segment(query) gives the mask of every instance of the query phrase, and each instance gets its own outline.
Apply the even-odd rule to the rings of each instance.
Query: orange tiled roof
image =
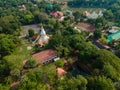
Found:
[[[56,18],[60,18],[63,17],[63,13],[59,11],[55,11],[57,12],[52,12],[50,15]]]
[[[57,52],[51,49],[47,49],[49,50],[42,51],[38,53],[32,55],[32,57],[36,59],[38,61],[36,62],[41,62],[52,58],[58,55]]]
[[[57,73],[61,76],[65,75],[66,71],[65,70],[61,68],[57,68]]]

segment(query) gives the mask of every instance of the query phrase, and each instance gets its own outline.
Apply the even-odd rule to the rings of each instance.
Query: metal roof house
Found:
[[[110,42],[112,40],[119,40],[120,38],[120,30],[112,34],[108,35],[107,40],[107,42]]]

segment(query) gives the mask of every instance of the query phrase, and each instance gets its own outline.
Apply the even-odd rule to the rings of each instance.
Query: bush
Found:
[[[37,64],[35,60],[31,59],[32,60],[27,60],[25,64],[24,68],[33,68],[37,66]]]
[[[34,30],[33,29],[29,29],[28,31],[29,35],[29,37],[32,37],[34,34]]]
[[[102,44],[108,44],[106,38],[101,38],[100,41]]]
[[[57,60],[55,63],[56,66],[59,67],[63,67],[64,63],[64,60]]]

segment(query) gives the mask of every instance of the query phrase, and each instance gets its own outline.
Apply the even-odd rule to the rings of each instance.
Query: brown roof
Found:
[[[50,15],[56,18],[61,19],[59,18],[63,17],[63,13],[59,11],[55,11],[57,12],[51,12],[51,14]]]
[[[36,59],[38,63],[39,62],[43,61],[49,59],[50,59],[58,55],[57,52],[51,49],[47,49],[49,50],[45,50],[38,53],[32,55],[32,57]]]
[[[61,68],[57,68],[57,73],[61,76],[65,75],[66,71],[65,70]]]

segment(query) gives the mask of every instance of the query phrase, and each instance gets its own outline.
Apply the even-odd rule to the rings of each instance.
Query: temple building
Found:
[[[40,37],[38,41],[38,43],[41,47],[42,46],[47,43],[48,43],[49,37],[47,36],[45,31],[43,27],[41,28]]]
[[[39,35],[35,41],[33,42],[36,43],[37,42],[38,46],[39,44],[41,48],[44,44],[47,44],[49,40],[49,36],[47,36],[47,35],[43,27],[44,26],[41,26],[41,30]]]

